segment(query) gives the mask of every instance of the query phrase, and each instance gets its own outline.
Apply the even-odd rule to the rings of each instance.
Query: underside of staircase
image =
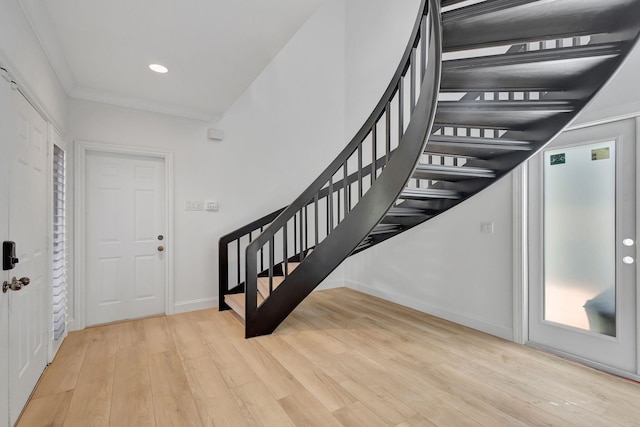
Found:
[[[390,84],[369,118],[347,146],[311,185],[288,206],[221,237],[219,244],[219,280],[220,310],[233,309],[245,320],[246,338],[271,333],[311,291],[345,259],[447,211],[498,180],[553,140],[611,77],[637,42],[640,25],[640,0],[470,0],[423,0],[407,47]]]

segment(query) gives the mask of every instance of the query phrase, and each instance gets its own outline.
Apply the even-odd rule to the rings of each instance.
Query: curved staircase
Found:
[[[221,238],[219,245],[220,310],[232,309],[245,319],[246,338],[271,333],[308,294],[346,258],[440,214],[489,186],[534,154],[561,132],[615,72],[637,41],[640,28],[640,0],[441,0],[423,0],[409,43],[390,84],[367,121],[341,153],[306,190],[287,207],[255,221]]]

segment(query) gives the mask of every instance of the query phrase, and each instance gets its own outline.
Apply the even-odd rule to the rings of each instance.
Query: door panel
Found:
[[[529,341],[586,361],[633,374],[637,372],[636,266],[625,262],[625,257],[635,257],[635,243],[629,246],[625,239],[636,240],[635,153],[636,136],[635,121],[629,120],[564,133],[549,147],[532,159],[530,170],[530,236]]]
[[[87,264],[86,303],[86,323],[91,325],[163,313],[165,309],[165,255],[157,250],[161,242],[156,239],[158,235],[164,234],[165,219],[164,174],[164,160],[151,157],[89,151],[86,158],[86,260]]]
[[[18,91],[13,91],[12,95],[14,106],[14,137],[10,148],[9,183],[9,240],[16,241],[16,252],[19,262],[9,273],[9,277],[28,277],[31,283],[19,291],[9,291],[9,352],[10,422],[15,422],[45,367],[47,358],[47,333],[49,306],[47,300],[49,281],[49,265],[47,243],[49,218],[48,199],[47,125],[45,121]]]

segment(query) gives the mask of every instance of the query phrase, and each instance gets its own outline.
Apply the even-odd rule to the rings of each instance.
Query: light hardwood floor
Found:
[[[562,425],[593,426],[640,425],[640,384],[625,380],[344,288],[313,293],[273,335],[244,341],[242,323],[233,313],[209,310],[102,326],[70,334],[44,375],[19,422],[18,426],[256,426],[471,426]]]

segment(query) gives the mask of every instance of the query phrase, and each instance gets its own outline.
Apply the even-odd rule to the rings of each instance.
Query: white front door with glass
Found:
[[[611,371],[626,373],[632,376],[637,374],[636,239],[636,209],[635,156],[636,132],[634,119],[566,132],[530,162],[529,227],[530,252],[529,267],[529,342]]]

